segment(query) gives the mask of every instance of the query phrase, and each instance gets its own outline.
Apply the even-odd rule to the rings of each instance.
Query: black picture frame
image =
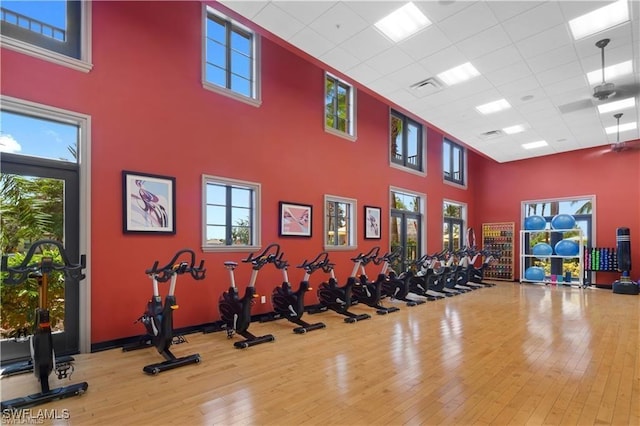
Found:
[[[279,235],[281,236],[312,237],[312,213],[313,209],[312,205],[281,201],[279,203]]]
[[[364,239],[381,239],[381,208],[373,206],[364,206]]]
[[[123,217],[123,233],[172,234],[176,234],[176,186],[174,177],[123,170],[122,175]]]

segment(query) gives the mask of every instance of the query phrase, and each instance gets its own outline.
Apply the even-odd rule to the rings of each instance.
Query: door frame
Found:
[[[78,163],[79,197],[78,237],[79,245],[79,253],[86,255],[87,263],[85,271],[85,278],[79,285],[78,348],[81,353],[89,353],[91,349],[91,248],[90,244],[91,238],[91,116],[81,113],[0,94],[0,104],[5,111],[72,124],[78,126],[79,132],[77,157]]]

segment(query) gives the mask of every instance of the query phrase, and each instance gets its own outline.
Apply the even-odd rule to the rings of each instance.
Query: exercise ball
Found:
[[[558,214],[553,217],[551,221],[551,225],[552,229],[573,229],[576,223],[575,219],[572,215],[566,214]]]
[[[541,267],[532,266],[532,267],[527,268],[525,271],[525,278],[526,280],[535,281],[544,281],[545,273],[543,268]]]
[[[544,230],[546,226],[546,221],[544,217],[537,215],[529,216],[525,218],[524,222],[525,230]]]
[[[533,246],[532,251],[533,255],[540,256],[549,256],[553,254],[553,250],[551,246],[549,244],[540,242],[542,243],[538,243]]]
[[[555,244],[555,254],[559,256],[577,256],[579,252],[579,246],[577,242],[568,239],[564,239]]]

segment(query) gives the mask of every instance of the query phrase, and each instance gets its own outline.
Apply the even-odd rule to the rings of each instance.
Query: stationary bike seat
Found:
[[[238,263],[233,261],[225,261],[224,264],[225,267],[237,267]]]

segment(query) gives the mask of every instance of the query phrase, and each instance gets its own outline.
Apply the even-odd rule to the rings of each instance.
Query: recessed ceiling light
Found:
[[[546,141],[542,140],[540,141],[532,142],[530,143],[522,144],[522,147],[525,149],[533,149],[546,146],[549,144]]]
[[[635,122],[631,122],[623,124],[617,125],[616,125],[605,128],[606,135],[607,134],[614,134],[618,132],[618,131],[622,132],[630,130],[633,130],[637,128],[637,123]]]
[[[569,23],[572,34],[575,40],[578,40],[588,36],[620,24],[629,20],[629,8],[626,0],[619,0],[571,20]]]
[[[612,65],[604,68],[605,81],[609,82],[611,80],[624,75],[631,74],[633,71],[632,60],[627,61]],[[590,85],[598,84],[602,82],[602,68],[594,71],[587,73],[587,78]]]
[[[510,108],[512,106],[504,98],[499,100],[495,101],[475,107],[479,112],[486,115]]]
[[[375,23],[375,25],[380,31],[394,42],[398,42],[412,35],[431,24],[431,21],[424,15],[420,9],[411,2],[401,7]]]
[[[617,101],[605,103],[597,106],[598,110],[601,114],[624,109],[630,108],[635,106],[635,98],[631,97]]]
[[[524,125],[518,124],[520,125],[516,125],[508,127],[502,129],[504,133],[509,134],[515,134],[526,131],[526,127]]]
[[[469,61],[467,63],[460,65],[438,74],[437,77],[446,84],[450,86],[470,79],[481,74],[479,72]]]

